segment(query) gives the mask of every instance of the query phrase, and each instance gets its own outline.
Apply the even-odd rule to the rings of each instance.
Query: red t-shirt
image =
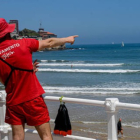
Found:
[[[39,82],[34,72],[30,72],[18,70],[14,70],[12,73],[5,89],[7,94],[6,100],[6,104],[11,106],[14,105],[15,105],[31,100],[41,95],[45,92]],[[10,39],[12,40],[5,40],[4,42],[0,43],[0,57],[11,65],[18,68],[31,70],[33,69],[32,58],[32,52],[38,51],[39,43],[37,40],[33,39],[26,39],[16,40]],[[0,60],[0,76],[3,83],[5,83],[5,82],[11,71],[11,68],[6,64]]]

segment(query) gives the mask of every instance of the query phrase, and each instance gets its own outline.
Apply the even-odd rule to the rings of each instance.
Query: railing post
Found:
[[[4,92],[0,92],[0,128],[1,140],[8,140],[9,138],[9,134],[8,129],[9,125],[7,124],[5,124],[5,116],[6,104],[5,106],[6,102],[6,98],[5,100],[6,96],[6,93]]]
[[[118,140],[117,133],[117,114],[118,110],[116,110],[116,103],[120,102],[119,101],[118,98],[106,98],[105,104],[106,108],[106,111],[108,115],[108,140]]]

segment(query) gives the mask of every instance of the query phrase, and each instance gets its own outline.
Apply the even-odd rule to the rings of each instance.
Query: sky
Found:
[[[0,0],[0,18],[5,18],[7,22],[14,19],[19,21],[19,29],[22,30],[25,28],[33,30],[38,31],[41,22],[41,27],[50,32],[57,34],[58,37],[66,37],[72,35],[80,35],[76,39],[75,44],[111,44],[112,42],[117,43],[121,43],[122,41],[125,43],[140,43],[140,0]]]

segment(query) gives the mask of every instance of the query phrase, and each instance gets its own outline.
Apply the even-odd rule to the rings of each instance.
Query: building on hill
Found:
[[[16,36],[20,35],[19,34],[19,31],[18,20],[11,20],[10,19],[9,24],[15,24],[15,30],[11,33],[11,37]]]
[[[44,31],[44,28],[39,28],[39,32],[38,30],[39,35],[43,38],[41,39],[44,40],[48,38],[52,38],[52,37],[56,38],[58,36],[55,34],[50,32]]]
[[[42,40],[44,40],[50,38],[57,38],[57,35],[53,33],[45,31],[43,30],[45,29],[40,27],[38,33],[42,38]],[[50,50],[48,51],[55,50],[64,50],[66,47],[64,43],[63,45],[51,48],[47,48],[43,50]]]

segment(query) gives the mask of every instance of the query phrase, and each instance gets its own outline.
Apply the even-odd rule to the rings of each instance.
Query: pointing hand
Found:
[[[77,35],[73,35],[75,36],[71,36],[67,37],[67,43],[71,43],[71,45],[75,42],[75,38],[79,36]]]

